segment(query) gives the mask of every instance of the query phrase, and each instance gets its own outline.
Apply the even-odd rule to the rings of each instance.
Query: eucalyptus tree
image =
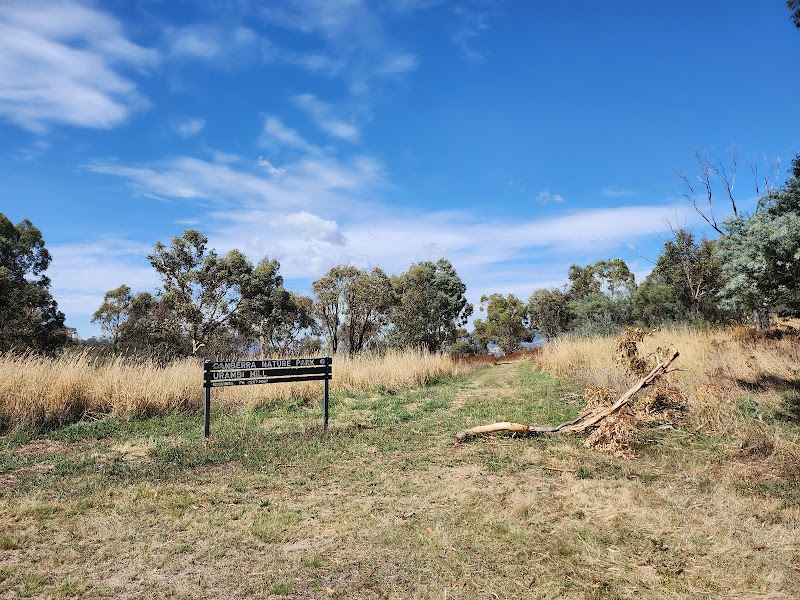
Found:
[[[50,279],[44,274],[51,262],[51,256],[45,245],[41,232],[27,218],[16,225],[0,212],[0,350],[7,350],[12,348],[51,351],[66,343],[69,338],[64,317],[50,291]]]
[[[118,287],[105,293],[103,302],[93,315],[91,322],[99,324],[102,330],[111,343],[112,349],[117,350],[119,345],[122,329],[129,319],[133,298],[132,291],[129,286],[123,284]]]
[[[717,250],[717,241],[703,238],[697,243],[693,234],[683,229],[673,230],[673,238],[666,240],[652,271],[633,294],[633,304],[635,317],[649,324],[667,321],[694,321],[700,319],[708,321],[720,321],[724,316],[718,304],[717,294],[722,287],[722,262]]]
[[[262,312],[262,316],[252,322],[257,327],[259,348],[262,356],[269,353],[285,356],[296,355],[304,351],[308,344],[308,339],[319,334],[319,328],[313,314],[313,301],[310,297],[287,291],[282,288],[272,304],[272,310]]]
[[[378,338],[383,328],[388,322],[388,312],[394,304],[396,299],[390,278],[385,273],[382,269],[375,267],[371,272],[361,271],[350,283],[347,292],[347,305],[345,326],[347,347],[349,354],[353,355],[365,349]]]
[[[179,318],[168,305],[148,292],[141,292],[132,296],[126,312],[126,319],[119,327],[118,348],[123,351],[131,352],[138,356],[145,357],[161,362],[167,362],[176,358],[191,355],[192,345]]]
[[[480,312],[486,311],[486,320],[476,319],[473,324],[475,333],[483,344],[490,343],[496,343],[507,354],[519,349],[522,342],[532,342],[532,332],[530,327],[529,312],[524,302],[511,293],[507,296],[497,293],[488,296],[482,295],[481,300]]]
[[[315,298],[313,309],[327,343],[330,352],[335,353],[339,350],[340,329],[344,319],[344,315],[347,305],[345,293],[348,285],[358,274],[358,269],[351,265],[340,265],[334,267],[322,277],[312,282],[312,288]]]
[[[334,267],[325,275],[312,283],[312,289],[315,295],[314,312],[331,352],[346,350],[348,354],[353,355],[365,349],[378,335],[388,320],[387,312],[395,301],[391,281],[381,269],[376,267],[370,273],[351,265],[339,265]]]
[[[282,282],[277,275],[278,264],[264,259],[257,268],[239,250],[232,250],[224,256],[220,256],[213,250],[207,251],[207,237],[195,230],[186,230],[183,235],[174,237],[169,248],[160,242],[156,243],[153,252],[147,257],[162,279],[163,289],[160,293],[160,303],[171,310],[181,324],[191,341],[193,355],[227,328],[242,327],[243,313],[262,297],[269,297]]]
[[[737,146],[731,145],[727,159],[716,160],[708,152],[695,151],[694,156],[696,166],[693,172],[680,171],[676,174],[683,184],[680,193],[703,219],[718,235],[726,234],[724,223],[727,219],[737,219],[742,215],[736,199],[740,192],[736,190],[737,182],[741,180],[741,162],[740,151]],[[770,159],[763,154],[745,160],[752,179],[753,190],[756,196],[767,195],[776,190],[781,178],[781,157]]]
[[[279,273],[280,265],[278,261],[263,258],[240,287],[242,299],[239,309],[230,319],[231,327],[248,339],[257,342],[260,355],[264,357],[268,352],[282,352],[285,348],[278,348],[277,333],[289,313],[294,307],[291,294],[283,286],[283,280]]]
[[[765,195],[759,201],[759,210],[751,215],[725,221],[726,235],[720,239],[720,253],[724,283],[719,295],[724,306],[746,311],[750,314],[757,329],[761,329],[769,325],[771,315],[778,311],[796,314],[800,311],[800,155],[793,160],[793,175],[782,188]]]
[[[572,265],[568,272],[569,283],[565,293],[570,317],[569,329],[582,331],[607,333],[627,322],[630,316],[631,295],[635,289],[635,277],[623,260],[617,259],[603,260],[587,266]]]
[[[570,314],[567,295],[559,288],[553,289],[539,289],[534,292],[529,299],[527,305],[530,327],[546,339],[550,341],[569,328]]]
[[[460,278],[451,263],[442,257],[437,262],[425,261],[414,264],[403,274],[392,279],[397,302],[391,312],[392,328],[390,334],[392,341],[397,345],[405,347],[423,347],[431,351],[442,351],[456,341],[458,328],[466,324],[474,309],[465,297],[466,286]]]

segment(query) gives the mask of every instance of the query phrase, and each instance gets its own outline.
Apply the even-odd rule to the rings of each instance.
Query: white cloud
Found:
[[[315,95],[306,93],[294,96],[293,99],[294,104],[308,115],[320,129],[331,136],[353,142],[357,140],[360,134],[358,128],[344,121],[337,119],[332,116],[332,109],[330,105],[316,97]]]
[[[345,244],[345,239],[338,225],[335,221],[323,219],[316,215],[305,211],[292,213],[275,218],[270,222],[270,226],[275,229],[289,228],[294,234],[301,235],[307,241],[322,241],[341,246]]]
[[[281,119],[275,116],[266,117],[263,130],[259,140],[260,144],[274,151],[276,151],[283,147],[287,147],[309,153],[318,153],[319,149],[312,144],[308,142],[295,130],[285,125]]]
[[[198,119],[191,119],[179,124],[177,128],[177,131],[180,136],[186,138],[192,137],[204,129],[206,122],[203,118]]]
[[[215,36],[210,37],[205,33],[196,28],[186,30],[177,31],[170,43],[170,53],[174,56],[208,59],[215,58],[221,54],[223,50],[221,43]]]
[[[621,197],[634,196],[638,194],[637,190],[622,189],[615,186],[607,186],[600,191],[601,195],[607,197]]]
[[[552,202],[561,203],[565,200],[561,195],[557,194],[552,194],[547,187],[538,194],[537,199],[540,203],[545,203]]]
[[[33,141],[28,145],[22,148],[20,148],[16,154],[19,159],[24,161],[33,160],[41,156],[51,149],[51,143],[43,139],[39,138]]]
[[[214,150],[210,150],[209,152],[212,157],[214,162],[219,163],[226,164],[230,164],[241,163],[244,159],[240,156],[236,154],[227,153]]]
[[[119,177],[128,180],[141,195],[159,198],[195,200],[202,200],[223,208],[235,203],[238,211],[250,207],[279,209],[310,210],[322,206],[340,212],[368,209],[356,199],[360,194],[381,184],[383,175],[380,163],[368,157],[357,157],[343,161],[320,155],[310,155],[291,164],[279,178],[267,177],[259,170],[253,172],[237,168],[235,162],[216,163],[191,157],[182,156],[152,164],[131,166],[114,163],[96,163],[85,165],[86,171]]]
[[[681,203],[578,210],[544,218],[535,215],[477,215],[461,211],[431,212],[388,206],[374,200],[386,185],[381,164],[369,156],[343,160],[321,154],[309,154],[288,164],[279,175],[269,169],[280,170],[268,160],[213,162],[185,156],[144,165],[97,164],[86,167],[89,171],[123,178],[133,184],[141,193],[187,204],[184,219],[192,219],[221,253],[237,247],[255,261],[265,256],[280,260],[283,277],[297,281],[317,278],[336,264],[351,263],[366,268],[378,265],[391,273],[401,273],[413,262],[446,257],[453,263],[476,301],[474,290],[495,291],[526,297],[536,288],[563,283],[570,263],[594,262],[601,257],[633,257],[631,245],[656,244],[669,230],[668,219],[683,219],[690,227],[699,219]]]
[[[465,61],[477,64],[485,63],[487,59],[485,54],[476,47],[475,43],[483,33],[490,28],[490,20],[496,13],[493,2],[484,0],[474,0],[457,5],[453,10],[459,22],[456,30],[451,39]]]
[[[135,84],[119,72],[120,68],[144,69],[158,63],[156,51],[135,44],[126,38],[117,19],[91,7],[70,1],[57,3],[34,1],[23,3],[0,4],[0,115],[33,132],[40,133],[53,123],[92,128],[111,128],[127,120],[132,110],[146,106],[146,101],[136,90]]]
[[[411,260],[432,258],[432,254],[458,257],[461,262],[489,269],[504,261],[526,259],[558,249],[596,253],[626,242],[668,230],[667,220],[680,212],[686,218],[694,218],[680,205],[639,206],[578,211],[547,219],[480,220],[464,213],[411,213],[370,201],[384,184],[381,164],[369,157],[359,157],[343,161],[321,155],[310,155],[286,166],[280,177],[266,166],[281,171],[262,157],[259,165],[271,175],[236,168],[235,163],[220,164],[189,157],[179,157],[151,165],[94,164],[87,167],[88,171],[125,178],[144,195],[174,199],[199,199],[208,202],[211,227],[233,247],[239,247],[234,240],[248,240],[253,254],[279,246],[289,253],[301,250],[308,239],[315,243],[316,263],[363,257],[389,268],[400,268]]]
[[[80,334],[85,337],[100,334],[100,328],[90,323],[92,314],[99,308],[106,292],[123,284],[129,285],[134,291],[154,291],[158,283],[157,275],[145,257],[152,250],[152,246],[138,242],[117,238],[102,238],[91,242],[48,246],[53,258],[48,271],[52,284],[52,291],[60,309],[67,314],[69,324],[78,327]]]
[[[389,0],[387,3],[389,8],[395,12],[403,14],[429,9],[441,4],[446,0]]]
[[[256,52],[260,44],[268,43],[252,30],[244,26],[226,27],[215,24],[207,23],[168,28],[165,32],[169,54],[172,58],[203,60],[218,64],[231,65],[236,64],[245,56],[257,56]]]
[[[384,61],[377,67],[377,73],[386,76],[391,76],[402,75],[417,69],[419,65],[419,60],[415,55],[408,53],[398,53],[386,57]]]
[[[418,68],[419,58],[412,53],[398,49],[384,30],[383,19],[387,16],[402,14],[426,7],[420,6],[392,6],[360,0],[286,0],[279,3],[270,3],[260,10],[260,16],[268,23],[305,36],[304,45],[307,49],[298,51],[269,44],[265,45],[262,54],[266,63],[283,63],[298,66],[311,72],[333,77],[341,77],[348,81],[350,90],[358,90],[357,96],[363,97],[376,80],[390,78],[397,79]],[[340,127],[334,135],[348,139],[355,134],[349,127]],[[308,40],[318,45],[309,47]]]
[[[273,176],[277,176],[281,175],[285,172],[285,168],[279,168],[274,166],[269,160],[259,156],[258,162],[269,174]]]
[[[380,24],[375,14],[363,0],[287,0],[280,3],[270,3],[261,10],[261,17],[270,23],[307,34],[317,34],[340,45],[349,45],[353,44],[375,46],[379,43]]]

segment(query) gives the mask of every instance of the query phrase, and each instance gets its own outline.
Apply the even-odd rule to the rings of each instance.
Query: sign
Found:
[[[239,385],[249,385],[322,380],[324,384],[323,427],[327,429],[329,413],[329,381],[332,377],[332,359],[328,357],[312,358],[249,360],[245,359],[232,361],[210,360],[204,361],[204,380],[203,385],[205,392],[204,417],[204,437],[208,438],[210,433],[210,392],[211,388]]]

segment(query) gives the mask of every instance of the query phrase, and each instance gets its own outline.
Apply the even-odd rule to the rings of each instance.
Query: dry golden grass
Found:
[[[787,411],[785,393],[797,388],[800,369],[800,353],[797,330],[785,324],[767,334],[759,335],[744,327],[714,329],[662,328],[649,333],[639,345],[639,352],[652,368],[673,347],[681,352],[675,365],[681,370],[668,376],[668,387],[686,400],[685,426],[691,431],[701,431],[710,435],[734,435],[741,439],[743,451],[758,452],[771,457],[785,467],[800,464],[800,447],[796,439],[785,436],[781,429],[764,423],[764,416]],[[586,390],[607,389],[620,394],[635,381],[637,376],[627,373],[615,361],[618,339],[610,336],[584,339],[562,339],[546,346],[534,360],[538,367],[554,375],[575,381]]]
[[[163,366],[148,362],[134,362],[120,357],[98,360],[87,352],[51,358],[33,354],[0,354],[0,431],[66,424],[87,416],[116,415],[147,416],[185,410],[200,410],[202,405],[202,365],[199,359],[186,358]],[[364,355],[354,358],[339,356],[334,358],[332,391],[404,390],[469,370],[468,366],[457,363],[448,356],[410,350],[389,352],[383,355]],[[215,406],[250,409],[285,399],[307,399],[320,396],[321,382],[299,382],[276,385],[242,386],[212,390],[212,400]]]
[[[694,408],[700,409],[734,400],[735,392],[773,387],[774,383],[795,381],[800,367],[800,351],[797,337],[791,334],[779,335],[772,338],[754,339],[747,330],[738,328],[706,330],[677,328],[658,330],[647,335],[640,345],[640,354],[648,359],[652,368],[670,347],[679,350],[681,355],[675,364],[682,372],[673,378],[675,384],[690,400]],[[537,366],[554,375],[573,379],[585,386],[605,387],[624,392],[631,382],[631,376],[625,374],[614,361],[616,338],[608,336],[583,339],[560,339],[546,346],[535,359]]]

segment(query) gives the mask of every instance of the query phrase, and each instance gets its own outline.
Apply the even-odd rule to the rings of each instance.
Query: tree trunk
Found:
[[[770,315],[768,309],[759,309],[757,308],[752,310],[752,316],[755,327],[757,331],[762,331],[770,326]]]

